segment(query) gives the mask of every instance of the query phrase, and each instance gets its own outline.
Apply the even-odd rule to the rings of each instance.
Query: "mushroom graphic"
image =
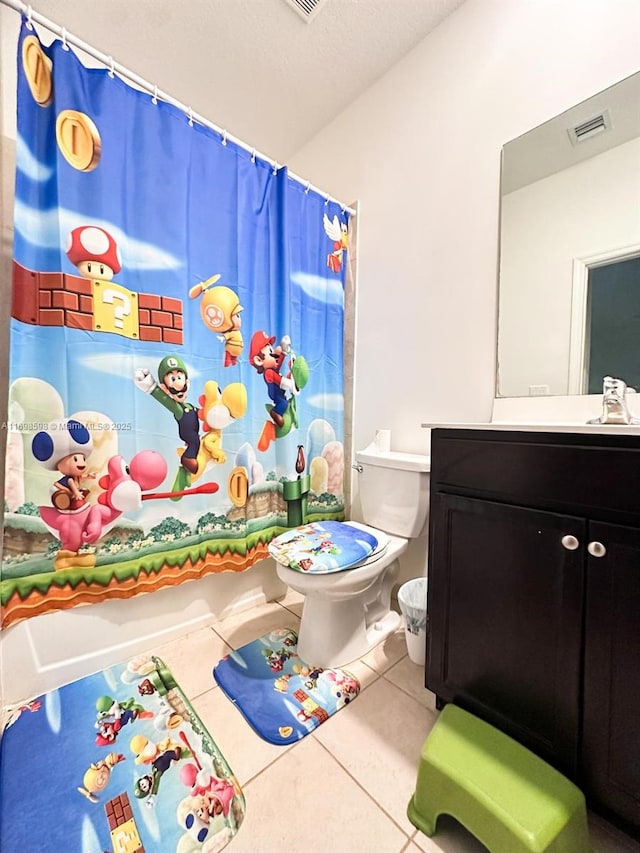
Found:
[[[75,265],[82,276],[88,278],[109,281],[121,270],[121,259],[117,245],[113,237],[105,229],[95,226],[81,226],[73,229],[70,233],[66,250],[67,257]]]

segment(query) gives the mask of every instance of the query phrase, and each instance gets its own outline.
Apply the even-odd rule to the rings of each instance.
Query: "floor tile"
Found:
[[[154,653],[165,662],[173,674],[187,698],[193,699],[214,686],[212,670],[219,660],[232,650],[209,626],[190,633],[157,648]]]
[[[304,603],[304,596],[288,587],[285,597],[276,600],[281,606],[285,607],[299,617],[301,617]]]
[[[221,689],[217,687],[200,696],[192,703],[194,708],[231,767],[241,785],[244,785],[291,748],[292,746],[277,746],[269,743],[257,735],[234,704],[226,696]]]
[[[415,664],[407,655],[385,672],[384,677],[398,687],[411,695],[425,707],[436,712],[436,696],[424,687],[424,666]]]
[[[473,836],[457,821],[447,815],[443,815],[438,819],[436,835],[431,838],[418,831],[413,838],[416,849],[428,853],[487,853],[487,848]]]
[[[277,627],[300,629],[295,610],[302,607],[301,597],[291,592],[278,603],[261,605],[187,634],[154,650],[168,665],[245,789],[248,817],[233,842],[235,851],[329,853],[453,853],[486,853],[485,848],[456,821],[445,815],[439,819],[437,835],[431,839],[415,829],[406,818],[406,806],[414,791],[421,747],[437,716],[434,695],[423,687],[423,668],[413,663],[407,655],[403,628],[362,659],[346,666],[361,682],[362,691],[360,697],[298,743],[285,747],[273,746],[258,736],[213,680],[211,670],[224,655]],[[640,853],[640,844],[592,812],[589,817],[593,853]],[[342,836],[325,830],[333,825]],[[349,815],[348,824],[339,816]]]
[[[364,853],[401,853],[409,839],[375,804],[311,735],[304,739],[244,788],[247,804],[246,818],[232,844],[234,853],[281,853],[298,851],[306,853],[347,853],[355,850]]]
[[[448,816],[444,815],[439,818],[436,836],[429,838],[419,831],[412,839],[417,848],[425,853],[487,853],[487,848],[478,841],[460,824]],[[637,853],[640,849],[640,844],[618,830],[591,812],[589,816],[590,839],[592,847],[592,853]]]
[[[402,658],[407,655],[407,649],[405,637],[404,628],[401,628],[374,649],[368,654],[362,658],[363,662],[379,673],[381,674],[395,664]]]
[[[356,700],[317,729],[314,735],[371,796],[398,824],[409,837],[416,830],[406,816],[407,805],[415,789],[421,748],[437,716],[422,706],[414,699],[381,677],[365,690]]]
[[[237,649],[244,645],[277,628],[289,628],[297,631],[299,627],[299,619],[288,610],[276,603],[260,604],[251,610],[228,617],[213,624],[214,631],[233,649]]]
[[[381,676],[360,660],[356,660],[346,665],[343,669],[349,672],[357,678],[360,683],[361,691],[368,687]]]

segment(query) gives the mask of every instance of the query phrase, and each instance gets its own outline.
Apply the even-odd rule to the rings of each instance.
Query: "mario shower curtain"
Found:
[[[344,276],[349,218],[341,208],[287,177],[286,168],[277,168],[197,123],[182,111],[128,85],[107,69],[87,69],[60,40],[45,48],[24,22],[18,48],[18,131],[3,554],[0,586],[4,627],[36,614],[112,598],[123,598],[224,571],[243,571],[265,556],[269,541],[289,526],[343,516],[343,362]]]

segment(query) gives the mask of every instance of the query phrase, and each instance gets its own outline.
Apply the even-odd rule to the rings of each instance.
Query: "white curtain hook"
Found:
[[[28,4],[27,11],[27,20],[26,25],[29,30],[33,30],[32,15],[32,6]]]
[[[154,93],[152,99],[152,103],[157,105],[158,101],[158,89],[157,85],[154,85]]]
[[[341,209],[342,214],[345,215],[346,211],[346,206],[342,206]]]
[[[311,186],[311,183],[309,182],[308,181],[305,190],[305,194],[308,194],[310,190]]]
[[[191,107],[188,107],[188,114],[189,122],[188,120],[189,126],[193,126],[194,122],[193,121],[193,112]]]
[[[68,51],[69,47],[67,43],[67,30],[63,26],[62,31],[62,46],[64,50]]]
[[[226,129],[222,129],[222,135],[221,144],[224,146],[228,145],[227,144],[227,133]]]
[[[279,169],[277,161],[275,161],[274,160],[272,173],[274,176],[277,175],[278,167]]]
[[[328,206],[330,199],[330,198],[328,195],[325,199],[325,203],[324,201],[325,206]]]
[[[113,79],[115,75],[114,70],[114,61],[111,55],[108,57],[109,65],[109,71],[108,73],[109,77]]]
[[[256,148],[252,149],[251,160],[252,164],[256,162]]]

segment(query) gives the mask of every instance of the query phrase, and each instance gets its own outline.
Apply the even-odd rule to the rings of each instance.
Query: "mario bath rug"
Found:
[[[238,830],[245,813],[245,798],[228,764],[163,661],[154,656],[144,655],[80,680],[3,713],[4,729],[0,743],[0,851],[72,851],[76,853],[143,853],[213,853],[225,847]]]
[[[225,694],[234,703],[257,734],[269,742],[278,745],[287,745],[302,738],[355,698],[360,690],[360,683],[350,672],[340,669],[323,669],[302,661],[297,654],[297,633],[288,629],[278,629],[264,635],[223,658],[213,669],[215,679]]]

